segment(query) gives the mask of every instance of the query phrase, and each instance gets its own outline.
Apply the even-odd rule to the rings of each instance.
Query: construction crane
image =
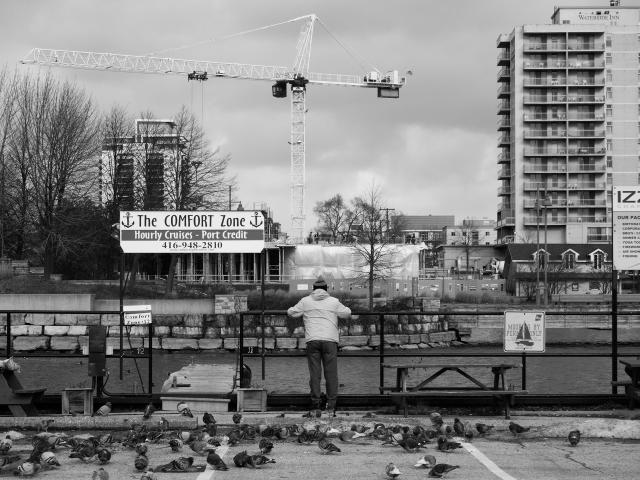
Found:
[[[319,18],[313,14],[282,22],[268,27],[299,21],[304,21],[298,40],[296,58],[291,67],[179,59],[145,55],[134,55],[34,48],[22,59],[21,63],[106,71],[187,75],[188,80],[206,80],[214,78],[260,80],[272,82],[272,96],[284,99],[287,95],[287,88],[291,88],[291,124],[290,143],[291,237],[296,241],[302,241],[304,233],[305,159],[306,87],[310,84],[374,88],[380,98],[399,98],[399,90],[406,82],[406,77],[401,77],[397,69],[383,73],[376,68],[359,75],[315,73],[309,71],[310,57],[314,27]]]

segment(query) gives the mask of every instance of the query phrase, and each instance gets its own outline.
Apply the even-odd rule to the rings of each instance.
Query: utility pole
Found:
[[[386,217],[386,240],[388,244],[389,238],[389,211],[395,211],[395,208],[380,208],[380,211],[385,211]]]

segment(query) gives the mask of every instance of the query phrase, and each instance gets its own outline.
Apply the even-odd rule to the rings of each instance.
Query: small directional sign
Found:
[[[146,325],[152,323],[151,312],[151,305],[132,305],[128,306],[123,306],[124,320],[124,325]]]
[[[261,211],[121,211],[120,216],[120,245],[124,253],[208,253],[212,252],[229,253],[260,253],[264,247],[264,218]]]

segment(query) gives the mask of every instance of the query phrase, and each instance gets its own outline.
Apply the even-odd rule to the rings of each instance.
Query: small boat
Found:
[[[527,324],[523,323],[520,328],[516,337],[515,343],[520,345],[527,346],[532,346],[535,344],[531,338],[530,332]]]

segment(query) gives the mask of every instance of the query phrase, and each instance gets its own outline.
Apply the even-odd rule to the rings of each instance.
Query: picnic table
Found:
[[[24,389],[14,370],[2,369],[0,377],[0,405],[4,405],[8,407],[12,415],[21,417],[38,415],[38,412],[33,402],[41,397],[46,388]]]
[[[626,381],[612,382],[617,386],[625,386],[625,393],[629,401],[629,408],[631,409],[635,408],[636,401],[640,400],[640,359],[633,360],[619,360],[620,363],[625,366],[625,371],[631,379]]]
[[[412,397],[440,397],[449,396],[472,397],[492,397],[497,400],[502,400],[506,419],[510,418],[510,408],[516,395],[527,394],[526,390],[507,389],[505,385],[505,372],[521,365],[501,363],[430,364],[418,363],[408,363],[406,364],[382,364],[383,368],[396,369],[396,386],[391,388],[390,396],[399,398],[405,417],[408,411],[407,398]],[[470,381],[472,385],[463,387],[457,386],[438,387],[433,385],[434,380],[449,371],[455,372]],[[408,386],[409,369],[419,369],[429,371],[437,370],[422,380],[416,385]],[[493,379],[493,385],[488,385],[479,379],[477,375],[471,374],[469,369],[490,369]]]

